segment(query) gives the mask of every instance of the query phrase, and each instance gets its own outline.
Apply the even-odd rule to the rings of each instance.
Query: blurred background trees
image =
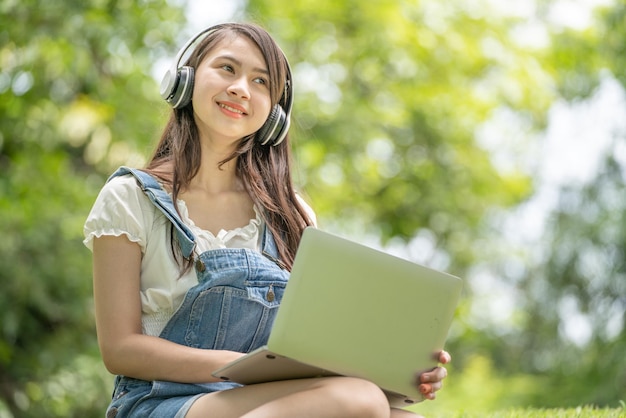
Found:
[[[415,409],[443,415],[446,409],[496,408],[510,405],[569,406],[590,403],[612,405],[626,398],[626,288],[624,206],[625,128],[608,131],[599,125],[586,140],[603,145],[603,155],[589,179],[550,185],[541,168],[545,164],[568,165],[564,150],[545,154],[555,108],[588,104],[608,86],[622,95],[621,109],[611,109],[624,119],[626,4],[603,2],[589,26],[573,27],[553,23],[564,1],[535,1],[531,17],[502,12],[493,1],[315,1],[250,0],[241,4],[235,19],[259,21],[280,41],[293,67],[296,91],[292,136],[298,168],[296,179],[319,214],[320,226],[465,278],[468,285],[448,346],[454,357],[453,373],[438,401]],[[185,23],[184,2],[149,0],[47,2],[0,0],[0,242],[0,416],[38,417],[103,416],[112,381],[99,360],[92,316],[90,254],[82,245],[82,224],[106,176],[121,164],[141,166],[159,135],[169,111],[158,95],[159,71],[191,32]],[[539,205],[542,216],[530,216]],[[206,26],[216,22],[206,13]]]
[[[144,154],[159,128],[163,114],[157,110],[158,90],[150,73],[154,60],[171,50],[173,35],[182,23],[182,11],[162,1],[92,1],[80,2],[4,1],[0,2],[0,187],[0,283],[0,417],[9,409],[14,416],[45,417],[100,416],[110,392],[110,379],[98,363],[92,311],[90,257],[81,242],[82,223],[110,166],[126,161],[132,163],[134,154]]]

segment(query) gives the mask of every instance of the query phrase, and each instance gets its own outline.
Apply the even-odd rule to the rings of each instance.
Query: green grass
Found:
[[[499,375],[487,357],[475,356],[469,360],[461,373],[456,371],[453,364],[447,366],[450,373],[445,382],[443,390],[437,393],[437,400],[421,402],[407,408],[427,418],[580,418],[626,418],[626,397],[622,396],[609,402],[600,403],[601,407],[597,406],[592,397],[584,398],[584,391],[552,386],[552,382],[545,376],[516,375],[508,376]]]
[[[590,407],[578,407],[580,408],[562,409],[512,409],[485,413],[471,412],[446,413],[441,415],[437,414],[426,414],[426,418],[626,418],[626,408],[605,408],[601,409]]]

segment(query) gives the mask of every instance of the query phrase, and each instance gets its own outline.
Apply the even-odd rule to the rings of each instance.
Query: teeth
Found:
[[[239,113],[239,114],[243,114],[245,112],[241,112],[243,111],[231,107],[221,103],[220,102],[219,106],[232,112]]]

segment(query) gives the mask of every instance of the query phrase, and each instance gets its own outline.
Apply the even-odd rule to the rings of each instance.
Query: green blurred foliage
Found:
[[[541,407],[521,409],[519,405],[528,405],[528,399],[533,397],[540,391],[551,391],[553,387],[548,376],[539,377],[520,373],[514,373],[504,377],[494,366],[493,361],[482,355],[475,355],[470,358],[461,373],[452,363],[449,367],[450,375],[445,384],[445,390],[439,391],[436,402],[423,402],[408,409],[428,417],[448,418],[499,417],[522,418],[529,417],[622,417],[626,412],[626,404],[622,402],[610,402],[607,407],[600,410],[591,406],[583,407],[575,407],[569,410],[555,409],[545,409],[545,406]]]
[[[608,405],[626,399],[626,355],[626,232],[623,219],[626,207],[623,197],[626,190],[626,160],[625,156],[626,132],[616,130],[608,142],[594,178],[587,182],[564,184],[557,192],[557,204],[548,218],[544,234],[534,247],[525,249],[521,257],[526,261],[521,272],[511,273],[506,259],[494,264],[504,280],[515,283],[518,299],[517,332],[492,339],[506,356],[496,356],[498,367],[542,376],[544,386],[551,389],[531,395],[527,402],[543,406],[570,406],[586,403]],[[594,25],[582,31],[559,28],[552,31],[550,47],[541,52],[545,66],[553,79],[559,96],[574,103],[580,103],[597,93],[604,79],[616,79],[626,90],[626,70],[624,58],[626,43],[626,3],[617,0],[614,5],[596,11]],[[581,328],[589,333],[587,340],[577,344],[567,337],[567,327]],[[591,136],[587,141],[597,141]],[[568,321],[579,321],[574,325]]]
[[[293,64],[297,98],[294,121],[297,156],[305,171],[302,182],[322,220],[339,220],[345,230],[350,222],[358,232],[376,234],[385,242],[391,239],[409,242],[417,236],[427,237],[432,246],[451,254],[449,269],[460,272],[470,264],[481,248],[471,245],[489,208],[516,204],[531,192],[530,178],[519,171],[499,172],[493,167],[489,154],[476,143],[474,133],[477,126],[489,119],[496,108],[509,106],[522,110],[540,127],[552,97],[541,85],[543,79],[533,77],[533,70],[539,66],[531,55],[511,44],[507,38],[506,21],[494,21],[489,15],[473,16],[463,2],[420,2],[292,1],[287,8],[281,0],[248,1],[247,10],[278,36]]]
[[[570,218],[549,224],[544,236],[527,248],[513,248],[502,233],[500,219],[533,193],[533,176],[515,165],[547,125],[550,106],[558,100],[582,101],[595,94],[604,71],[624,81],[625,7],[619,4],[596,16],[596,22],[584,31],[550,24],[551,1],[537,2],[536,25],[544,25],[547,40],[544,46],[524,37],[530,22],[521,18],[496,16],[486,1],[382,1],[366,3],[354,1],[291,1],[287,8],[281,0],[249,0],[246,10],[280,37],[294,65],[296,84],[296,147],[299,160],[306,168],[303,182],[323,220],[353,233],[372,234],[395,243],[401,240],[426,252],[411,255],[467,278],[467,298],[460,307],[448,346],[462,371],[476,354],[489,355],[500,374],[529,373],[552,388],[547,392],[540,384],[521,392],[512,387],[498,396],[504,406],[509,402],[537,405],[607,404],[626,397],[624,324],[623,236],[618,234],[624,205],[615,204],[622,185],[623,160],[585,189],[575,186],[564,192],[563,208],[556,208],[555,220],[562,209]],[[480,325],[473,316],[482,308],[471,298],[473,276],[487,272],[508,285],[519,303],[508,323],[492,326],[497,320]],[[560,332],[568,318],[560,305],[570,295],[592,317],[596,338],[588,346],[577,347]],[[494,119],[512,123],[511,137],[499,141],[519,153],[503,168],[494,164],[494,156],[480,143],[479,130]],[[525,277],[518,277],[518,253],[543,251],[544,258],[522,260]],[[588,266],[600,257],[604,268],[590,274]],[[609,319],[617,335],[601,331]],[[616,138],[616,147],[623,147],[623,138]],[[586,267],[580,260],[589,257]]]
[[[626,397],[626,335],[623,326],[618,333],[606,333],[606,323],[624,314],[624,259],[626,236],[623,226],[624,161],[611,157],[623,153],[623,138],[619,137],[594,183],[567,189],[540,246],[545,258],[526,262],[523,278],[511,276],[496,220],[533,194],[533,178],[514,162],[503,171],[476,133],[497,115],[514,114],[516,135],[506,139],[520,149],[531,146],[547,123],[547,111],[556,99],[582,100],[594,94],[604,70],[625,84],[626,7],[619,3],[599,15],[597,24],[585,31],[561,30],[551,33],[551,44],[541,49],[526,47],[513,35],[521,20],[496,16],[485,1],[355,1],[249,0],[245,5],[247,17],[266,26],[279,40],[293,65],[296,93],[292,138],[298,165],[297,182],[307,192],[324,228],[337,228],[352,236],[377,236],[383,244],[415,246],[412,257],[468,278],[467,297],[459,309],[448,347],[454,356],[448,390],[441,392],[441,401],[415,408],[436,415],[473,406],[483,410],[521,405],[566,406],[590,403],[612,405]],[[110,395],[111,377],[100,364],[93,322],[89,252],[82,245],[82,224],[107,174],[120,164],[141,165],[155,142],[168,114],[151,73],[157,60],[172,56],[184,24],[182,2],[159,0],[20,1],[0,0],[0,231],[0,284],[0,417],[101,417]],[[471,271],[484,265],[515,285],[524,298],[510,328],[504,331],[472,323]],[[589,345],[579,349],[561,338],[562,315],[557,305],[568,297],[594,322],[594,334]]]
[[[618,138],[606,157],[603,168],[592,182],[581,187],[565,186],[560,191],[558,206],[551,215],[548,229],[541,247],[544,251],[540,260],[530,268],[519,284],[525,295],[520,307],[526,312],[524,320],[524,338],[519,341],[516,350],[521,353],[534,353],[532,357],[528,356],[526,371],[539,372],[551,375],[552,396],[541,400],[542,405],[562,405],[565,400],[573,401],[583,399],[601,404],[607,404],[626,397],[626,331],[624,327],[626,320],[626,230],[622,219],[626,210],[622,197],[626,191],[624,160],[620,163],[615,160],[614,152],[623,146],[624,138]],[[580,347],[564,338],[564,319],[575,318],[584,323],[577,325],[589,329],[589,341]],[[581,378],[590,383],[586,385],[577,384]]]
[[[0,229],[4,233],[0,245],[0,313],[0,401],[14,416],[39,417],[50,416],[61,417],[101,415],[110,395],[110,378],[99,361],[92,313],[90,257],[81,242],[82,224],[106,173],[115,165],[145,154],[148,145],[153,142],[163,115],[154,111],[158,93],[150,73],[154,60],[173,45],[172,38],[182,19],[182,11],[161,1],[69,1],[55,2],[2,0],[0,7]]]

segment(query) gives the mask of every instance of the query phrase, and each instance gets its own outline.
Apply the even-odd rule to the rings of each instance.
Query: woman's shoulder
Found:
[[[136,179],[132,174],[123,174],[108,179],[101,189],[100,196],[109,196],[114,198],[129,199],[127,198],[137,197],[143,194],[143,192]]]
[[[103,235],[112,235],[116,236],[125,235],[133,242],[138,242],[143,247],[147,239],[147,234],[154,219],[154,211],[149,200],[137,183],[132,175],[121,175],[109,179],[103,186],[98,195],[84,224],[85,245],[90,247],[92,239]]]
[[[108,187],[122,189],[131,189],[139,187],[135,178],[131,173],[126,173],[128,174],[123,174],[117,175],[108,179],[104,187]]]
[[[130,173],[115,176],[108,179],[101,189],[95,202],[94,209],[109,210],[115,209],[121,215],[129,212],[144,213],[151,203],[134,176]]]

